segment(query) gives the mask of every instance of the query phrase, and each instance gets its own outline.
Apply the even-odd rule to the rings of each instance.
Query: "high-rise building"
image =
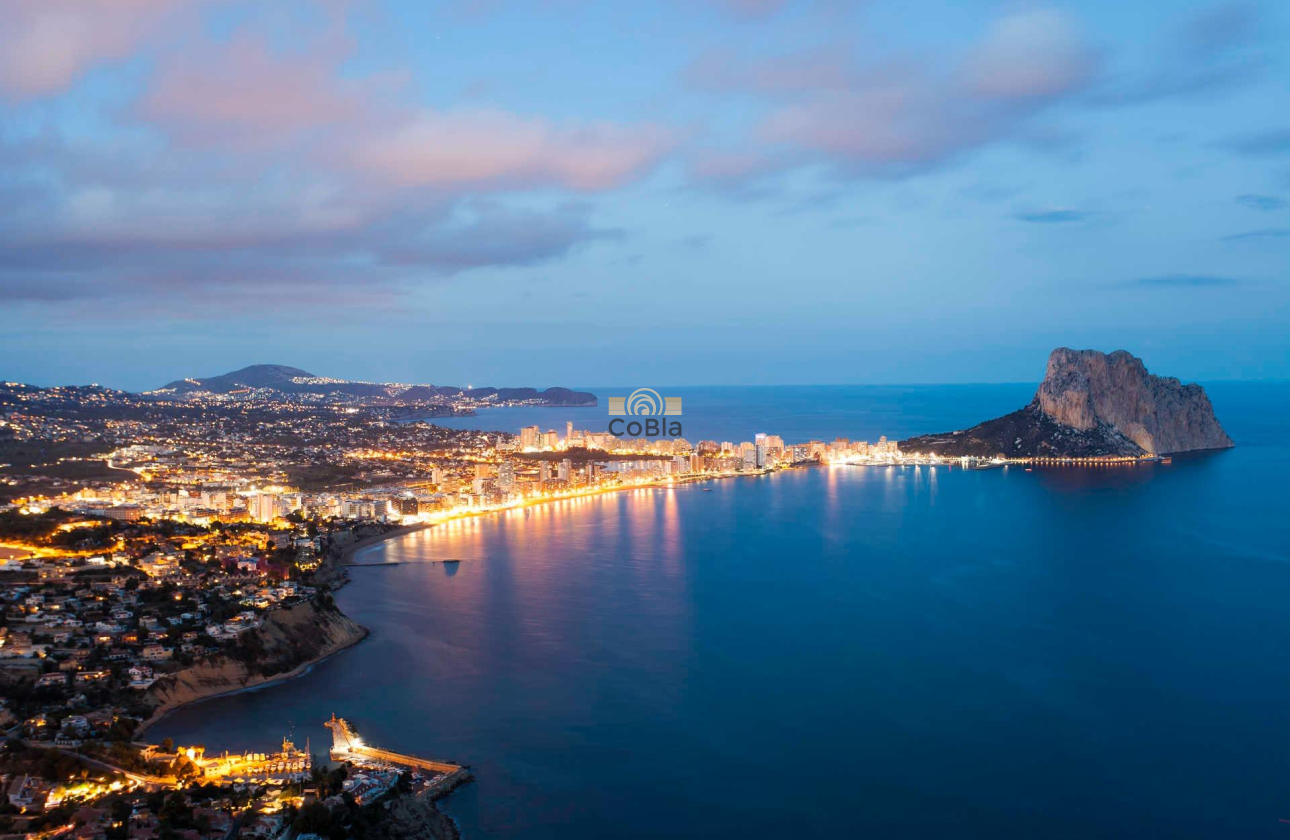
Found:
[[[554,430],[549,430],[542,436],[542,448],[553,450],[558,448],[559,444],[559,434]]]
[[[560,462],[557,475],[559,480],[566,482],[570,480],[572,469],[572,464],[571,460],[566,458]]]
[[[574,436],[574,427],[573,422],[570,420],[566,422],[565,443],[566,448],[572,445],[572,443]]]
[[[363,498],[365,499],[355,499],[345,500],[342,504],[342,515],[347,518],[372,518],[378,515],[378,513],[375,502],[371,499]]]
[[[521,449],[537,449],[539,446],[540,429],[537,425],[523,427],[520,432],[520,445]]]
[[[273,494],[263,493],[250,497],[248,507],[250,515],[253,520],[259,522],[268,522],[278,517],[279,510],[278,497]]]
[[[514,488],[516,483],[514,463],[507,461],[500,464],[497,471],[497,484],[498,488],[507,493]]]

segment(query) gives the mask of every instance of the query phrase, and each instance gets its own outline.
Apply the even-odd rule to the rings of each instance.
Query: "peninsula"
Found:
[[[936,454],[943,457],[1070,458],[1111,457],[1136,457],[1228,448],[1234,445],[1215,417],[1213,407],[1201,386],[1150,374],[1140,359],[1121,349],[1107,355],[1099,351],[1058,348],[1050,354],[1044,378],[1031,402],[1019,410],[965,430],[914,437],[899,443],[901,450]]]
[[[243,399],[294,398],[299,401],[322,402],[344,402],[368,405],[438,407],[452,410],[444,413],[473,414],[475,408],[506,405],[573,406],[595,406],[598,398],[593,394],[555,386],[541,391],[531,387],[497,388],[355,381],[318,376],[301,369],[277,364],[257,364],[217,376],[176,380],[143,395],[160,398],[199,400],[203,398]]]

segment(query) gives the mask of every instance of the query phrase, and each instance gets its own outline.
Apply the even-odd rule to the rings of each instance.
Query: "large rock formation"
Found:
[[[1111,426],[1149,453],[1169,453],[1231,447],[1233,443],[1217,421],[1211,403],[1200,386],[1149,374],[1141,360],[1122,350],[1107,355],[1093,350],[1077,351],[1059,347],[1050,354],[1046,375],[1035,397],[1040,409],[1058,423],[1080,430],[1088,430],[1102,424]]]
[[[1059,348],[1050,353],[1046,374],[1031,404],[1020,410],[961,432],[922,436],[900,443],[903,450],[953,456],[1003,454],[1012,457],[1048,456],[1067,457],[1161,454],[1230,447],[1234,445],[1217,421],[1211,403],[1200,386],[1149,374],[1141,360],[1123,350],[1108,354]]]

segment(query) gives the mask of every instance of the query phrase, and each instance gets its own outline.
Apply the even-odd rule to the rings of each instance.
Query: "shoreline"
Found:
[[[396,527],[386,532],[365,537],[342,548],[334,561],[341,567],[347,566],[357,552],[386,541],[407,535],[428,528],[437,523],[425,522]]]
[[[169,706],[164,704],[158,707],[149,718],[142,722],[132,736],[132,740],[137,740],[151,728],[173,712],[219,698],[256,691],[303,676],[311,671],[317,665],[355,646],[370,637],[371,629],[358,624],[362,632],[357,638],[319,657],[305,661],[289,671],[261,678],[255,678],[236,688],[221,690]],[[338,612],[344,617],[344,613],[337,608]]]
[[[132,739],[138,740],[150,729],[175,711],[220,698],[263,689],[307,674],[317,665],[359,644],[371,636],[371,629],[358,624],[362,632],[359,637],[338,648],[323,655],[306,661],[287,672],[253,680],[236,688],[219,690],[172,705],[160,705],[139,727],[132,735]],[[418,523],[411,525],[397,527],[385,533],[368,536],[342,548],[334,561],[341,576],[324,587],[331,591],[341,588],[350,581],[345,571],[355,553],[385,541],[407,535],[429,527],[433,523]],[[342,616],[349,618],[337,605],[335,610]]]
[[[334,563],[338,576],[331,581],[319,585],[333,591],[342,588],[351,581],[346,569],[351,567],[353,557],[359,552],[388,541],[459,519],[484,517],[513,510],[571,499],[613,494],[625,491],[645,489],[665,489],[669,487],[725,479],[768,475],[773,473],[759,471],[685,477],[671,482],[609,487],[589,492],[551,498],[532,499],[513,506],[462,513],[432,522],[422,522],[393,528],[386,532],[365,537],[341,548],[334,558],[326,558],[326,562]],[[371,629],[358,625],[363,632],[358,638],[320,657],[306,661],[287,672],[275,675],[234,688],[220,690],[173,705],[158,707],[151,716],[142,722],[131,738],[138,739],[154,726],[175,711],[219,698],[262,689],[303,676],[320,663],[356,646],[371,635]],[[335,610],[344,618],[350,618],[336,605]]]

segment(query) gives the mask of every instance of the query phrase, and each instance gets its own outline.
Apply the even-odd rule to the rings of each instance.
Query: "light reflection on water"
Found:
[[[333,710],[354,718],[370,742],[473,764],[479,780],[448,800],[469,838],[726,837],[1274,837],[1290,803],[1290,630],[1284,607],[1290,595],[1289,530],[1281,488],[1290,453],[1273,430],[1243,438],[1240,411],[1223,415],[1244,447],[1231,452],[1113,470],[1002,470],[828,468],[563,501],[419,531],[377,550],[400,567],[354,570],[355,583],[337,596],[344,610],[374,630],[371,639],[289,684],[184,709],[151,733],[218,749],[270,745],[287,729],[325,744],[321,723]]]

